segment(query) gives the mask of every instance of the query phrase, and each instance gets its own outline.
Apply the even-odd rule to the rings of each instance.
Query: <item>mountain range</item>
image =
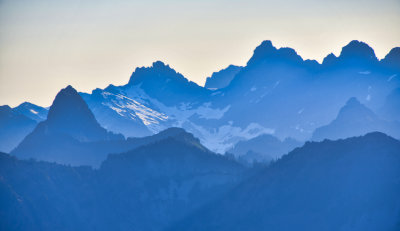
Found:
[[[154,62],[152,66],[136,68],[126,85],[118,86],[110,85],[104,89],[96,89],[89,93],[80,93],[101,126],[112,132],[121,134],[127,137],[141,137],[155,134],[170,127],[180,127],[194,134],[208,148],[219,153],[224,153],[233,147],[237,142],[251,139],[264,134],[272,135],[281,140],[292,138],[303,142],[312,138],[314,131],[318,128],[326,125],[335,119],[340,110],[350,98],[354,97],[377,114],[382,120],[399,121],[397,90],[400,86],[399,76],[400,72],[400,48],[393,48],[381,61],[376,57],[373,49],[365,43],[355,40],[343,47],[339,57],[332,54],[327,55],[321,64],[314,60],[305,60],[290,48],[275,48],[271,42],[267,40],[258,46],[245,66],[241,67],[232,65],[212,75],[207,79],[206,88],[188,80],[169,66],[160,61]],[[3,151],[9,151],[21,141],[21,135],[14,143]],[[42,116],[35,120],[40,121],[46,118]]]
[[[303,59],[292,48],[275,48],[269,40],[258,46],[245,66],[230,66],[212,74],[204,88],[187,79],[168,65],[160,61],[155,62],[149,67],[137,67],[126,84],[121,86],[110,85],[104,89],[96,89],[89,93],[80,93],[70,85],[60,90],[49,109],[26,102],[14,108],[5,105],[0,107],[0,230],[269,230],[349,230],[353,231],[400,230],[400,135],[399,100],[400,48],[393,48],[383,60],[377,59],[372,48],[360,41],[353,41],[344,47],[339,56],[329,54],[322,63]]]
[[[296,149],[236,187],[218,199],[206,205],[180,221],[171,226],[169,230],[308,230],[398,230],[400,226],[400,200],[398,196],[400,192],[400,142],[384,134],[376,132],[364,136],[335,141],[326,140],[322,142],[308,142],[302,147]]]
[[[247,168],[225,156],[213,153],[203,146],[190,133],[180,132],[178,136],[169,136],[122,153],[109,155],[97,169],[86,167],[75,167],[34,160],[21,160],[4,153],[0,153],[0,230],[131,230],[133,226],[138,230],[279,230],[395,230],[399,228],[400,194],[400,141],[378,132],[368,134],[364,136],[335,141],[307,142],[303,147],[297,148],[268,166],[260,169]]]

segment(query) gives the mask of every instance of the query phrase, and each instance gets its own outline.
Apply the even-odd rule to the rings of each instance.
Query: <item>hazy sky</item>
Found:
[[[49,106],[59,90],[69,84],[81,91],[87,92],[97,87],[105,88],[109,83],[119,85],[127,83],[131,73],[137,66],[149,66],[154,60],[162,60],[191,80],[203,85],[206,77],[230,64],[244,65],[250,57],[255,47],[268,38],[277,47],[285,46],[294,48],[304,58],[316,59],[320,61],[330,52],[339,53],[341,48],[351,40],[356,39],[366,42],[374,48],[378,57],[383,58],[394,46],[400,46],[400,0],[270,0],[266,1],[256,0],[239,1],[235,0],[175,0],[171,1],[151,0],[134,1],[116,0],[111,1],[97,0],[0,0],[0,105],[7,104],[14,106],[24,101],[29,101],[43,106]]]

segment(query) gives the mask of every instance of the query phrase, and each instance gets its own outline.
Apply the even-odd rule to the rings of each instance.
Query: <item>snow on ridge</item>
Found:
[[[275,134],[274,129],[266,128],[256,123],[250,123],[244,128],[236,126],[229,122],[221,126],[209,128],[196,123],[190,119],[195,115],[202,119],[219,119],[223,117],[226,112],[230,109],[231,105],[228,105],[224,108],[213,108],[211,102],[202,103],[199,107],[189,103],[182,103],[176,106],[167,106],[156,99],[150,97],[138,86],[133,86],[129,88],[121,90],[116,94],[104,91],[102,94],[106,102],[103,104],[114,110],[121,116],[134,120],[140,119],[147,128],[153,133],[157,133],[169,127],[181,127],[200,139],[201,143],[211,150],[218,153],[223,153],[240,140],[253,138],[262,134]]]
[[[202,144],[208,148],[212,151],[222,154],[226,152],[230,148],[234,146],[238,141],[251,139],[260,135],[265,134],[274,134],[275,130],[270,128],[266,128],[256,123],[251,123],[245,128],[236,127],[231,124],[233,123],[229,123],[216,128],[217,129],[208,130],[203,127],[193,124],[192,123],[193,128],[188,128],[187,130],[198,136]]]
[[[392,75],[388,78],[387,82],[388,81],[389,82],[398,75],[396,74]]]
[[[30,109],[30,112],[34,114],[38,114],[38,112],[32,109]]]

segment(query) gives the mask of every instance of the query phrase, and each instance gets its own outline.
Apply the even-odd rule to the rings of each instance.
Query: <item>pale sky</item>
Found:
[[[119,85],[126,84],[135,68],[141,66],[150,66],[153,61],[160,60],[168,64],[189,79],[203,85],[206,77],[230,64],[244,65],[251,56],[254,49],[264,40],[271,40],[276,47],[292,47],[304,58],[322,61],[323,57],[332,52],[339,54],[341,48],[353,39],[364,41],[374,48],[378,58],[383,58],[393,47],[400,46],[400,0],[266,0],[242,0],[173,0],[169,1],[153,0],[134,1],[118,0],[111,1],[97,0],[0,0],[0,105],[7,104],[14,107],[25,100],[43,106],[49,106],[59,90],[69,84],[73,85],[78,91],[88,92],[97,87],[103,88],[110,84]]]

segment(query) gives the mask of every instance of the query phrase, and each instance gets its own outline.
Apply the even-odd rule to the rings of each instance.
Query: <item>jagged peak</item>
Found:
[[[373,61],[377,61],[378,60],[373,49],[367,44],[361,41],[356,40],[352,40],[352,41],[342,48],[339,58],[343,59],[354,58],[361,58]]]
[[[156,61],[152,63],[152,66],[148,67],[137,67],[131,76],[128,85],[132,85],[131,84],[135,85],[147,80],[150,76],[154,80],[155,78],[160,79],[173,79],[186,82],[189,82],[183,75],[177,72],[167,64],[161,61]]]
[[[247,65],[259,62],[259,61],[263,61],[268,59],[272,61],[281,60],[285,60],[293,62],[299,62],[303,61],[302,57],[299,55],[297,53],[294,49],[288,47],[284,47],[277,49],[277,48],[273,46],[272,42],[269,40],[265,40],[255,49],[253,55],[248,62]]]

